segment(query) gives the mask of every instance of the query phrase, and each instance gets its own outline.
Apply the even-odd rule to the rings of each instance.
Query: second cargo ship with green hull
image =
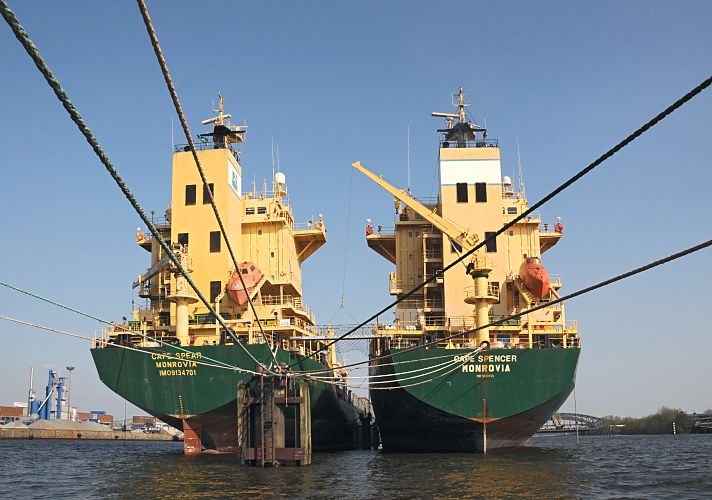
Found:
[[[547,225],[536,212],[522,218],[497,238],[490,238],[497,230],[528,210],[521,173],[516,192],[510,178],[501,174],[499,144],[468,116],[461,87],[453,113],[432,113],[445,119],[439,150],[439,191],[437,199],[418,200],[407,190],[396,188],[357,162],[352,165],[395,197],[395,227],[367,223],[366,234],[367,245],[396,266],[389,276],[390,293],[399,298],[394,323],[374,326],[375,339],[370,342],[370,393],[384,451],[480,451],[492,448],[523,445],[558,409],[573,390],[580,347],[577,322],[566,321],[563,303],[545,305],[560,296],[561,278],[549,275],[540,257],[562,238],[564,229],[560,219]],[[486,244],[444,274],[441,270],[486,239]],[[513,318],[507,318],[541,305],[541,309]],[[426,285],[410,295],[409,291],[428,279]]]

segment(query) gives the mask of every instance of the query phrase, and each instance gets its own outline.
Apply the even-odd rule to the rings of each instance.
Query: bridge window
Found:
[[[475,183],[475,188],[476,202],[486,202],[487,198],[486,183]]]
[[[188,245],[189,239],[189,234],[187,233],[179,233],[177,237],[177,240],[179,244],[184,245]]]
[[[196,203],[196,185],[186,185],[185,190],[185,204],[186,206],[191,205],[195,205]]]
[[[203,188],[203,204],[209,204],[210,202],[210,198],[208,193],[208,189],[214,200],[214,196],[215,193],[214,188],[214,183],[210,183],[206,186],[204,183]]]
[[[468,202],[468,198],[467,183],[457,183],[456,185],[457,201],[459,203],[466,203]]]
[[[211,281],[210,284],[210,302],[213,303],[216,301],[217,297],[221,294],[222,290],[221,282],[219,281]]]
[[[267,210],[265,206],[260,206],[259,208],[258,206],[257,213],[260,214],[266,214]]]
[[[510,214],[514,215],[517,214],[517,207],[507,207],[507,213]]]
[[[220,252],[221,248],[221,235],[220,231],[211,231],[210,234],[210,253],[216,253]]]
[[[246,216],[247,215],[254,215],[255,213],[255,207],[249,207],[245,209]]]
[[[495,232],[485,232],[485,239],[487,240],[486,247],[486,251],[489,252],[496,252],[497,250],[497,245],[496,238],[493,236],[497,233]],[[488,238],[492,237],[492,239]]]

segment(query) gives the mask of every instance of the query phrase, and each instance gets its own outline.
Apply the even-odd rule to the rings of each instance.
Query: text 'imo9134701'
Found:
[[[247,127],[231,125],[221,95],[217,116],[202,123],[213,126],[213,132],[201,135],[195,150],[208,182],[202,183],[191,146],[175,147],[172,171],[172,202],[164,217],[153,223],[207,302],[202,304],[187,278],[153,235],[137,230],[136,244],[151,255],[151,267],[133,283],[139,298],[130,321],[112,326],[95,344],[92,353],[101,380],[115,392],[156,417],[186,432],[185,450],[189,455],[204,450],[242,454],[245,461],[274,464],[284,461],[308,462],[311,450],[337,450],[358,447],[361,423],[370,424],[367,399],[357,397],[342,384],[328,383],[340,379],[335,346],[325,348],[327,337],[316,328],[314,315],[302,298],[301,263],[327,242],[324,218],[304,224],[295,223],[287,195],[286,177],[281,173],[275,174],[271,189],[244,191],[238,145],[243,142]],[[284,367],[321,374],[319,379],[285,378]],[[212,208],[221,214],[222,228],[214,218]]]

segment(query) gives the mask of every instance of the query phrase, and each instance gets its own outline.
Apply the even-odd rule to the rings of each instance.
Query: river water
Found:
[[[181,443],[165,442],[130,442],[27,440],[0,440],[0,498],[110,498],[115,497],[154,498],[285,498],[572,498],[712,498],[712,434],[702,435],[624,436],[582,437],[578,447],[574,436],[550,436],[533,438],[527,448],[491,451],[488,455],[468,454],[385,454],[375,451],[357,451],[314,455],[312,466],[261,469],[238,465],[234,457],[209,455],[184,458]]]

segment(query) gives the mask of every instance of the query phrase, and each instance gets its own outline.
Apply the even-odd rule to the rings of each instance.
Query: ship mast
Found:
[[[221,93],[218,93],[218,108],[211,110],[218,115],[200,122],[204,125],[208,125],[212,124],[214,127],[212,133],[199,134],[200,139],[204,139],[210,137],[212,138],[214,148],[224,148],[234,143],[240,143],[244,142],[244,135],[247,129],[247,125],[237,126],[230,124],[231,114],[223,112],[224,104],[224,98]]]
[[[458,94],[453,95],[458,98],[458,104],[456,105],[458,108],[458,118],[461,123],[466,123],[465,110],[466,107],[470,106],[470,104],[464,104],[464,96],[463,87],[460,85]]]

